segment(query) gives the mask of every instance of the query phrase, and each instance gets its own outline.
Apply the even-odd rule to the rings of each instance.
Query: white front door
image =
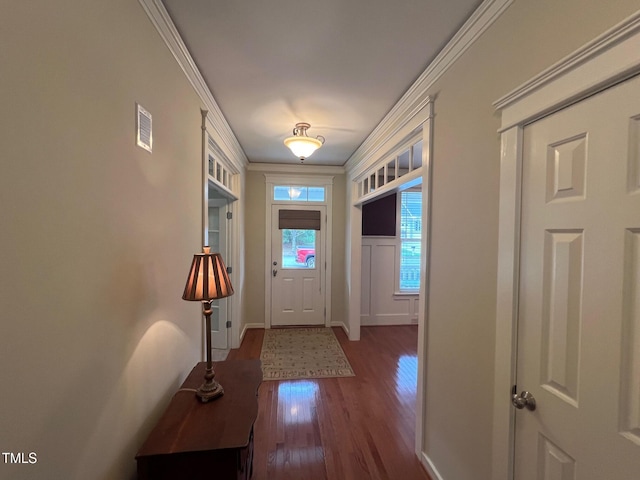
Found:
[[[271,326],[300,325],[323,325],[325,321],[325,294],[324,281],[325,263],[323,258],[326,206],[290,206],[272,205],[271,270]],[[280,228],[279,218],[280,210],[303,210],[320,212],[320,230],[300,228]]]
[[[516,411],[514,480],[637,480],[640,476],[640,79],[635,78],[532,124],[524,129],[521,249],[518,331],[517,394],[528,390],[536,400],[536,410],[521,409]]]

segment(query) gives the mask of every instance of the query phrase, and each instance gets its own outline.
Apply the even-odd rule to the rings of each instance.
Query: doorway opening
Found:
[[[265,327],[299,325],[331,325],[331,249],[332,227],[332,191],[333,177],[317,175],[309,176],[293,176],[266,174],[266,185],[265,282]]]
[[[229,197],[213,183],[209,182],[208,189],[207,212],[207,226],[206,230],[207,236],[205,240],[213,252],[220,253],[225,261],[230,257],[230,228],[229,223],[232,219],[231,210],[231,204],[233,200]],[[230,303],[228,298],[212,300],[211,331],[213,358],[225,358],[230,346],[230,328],[231,324]]]
[[[362,244],[361,295],[361,326],[409,325],[418,323],[421,278],[420,272],[422,233],[422,190],[419,184],[408,189],[394,192],[363,205],[362,210]]]

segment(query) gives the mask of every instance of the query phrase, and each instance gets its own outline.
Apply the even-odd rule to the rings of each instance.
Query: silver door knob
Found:
[[[512,404],[518,409],[522,409],[526,408],[531,411],[534,411],[536,408],[536,402],[534,397],[531,393],[527,391],[523,391],[520,395],[516,394],[513,394],[512,399]]]

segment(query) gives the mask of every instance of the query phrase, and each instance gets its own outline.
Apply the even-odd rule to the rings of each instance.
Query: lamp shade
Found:
[[[234,292],[227,271],[221,256],[219,253],[210,253],[210,248],[206,245],[203,249],[203,253],[195,254],[191,266],[182,298],[189,301],[205,301],[231,296]]]

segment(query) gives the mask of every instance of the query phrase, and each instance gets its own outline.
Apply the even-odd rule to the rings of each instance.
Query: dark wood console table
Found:
[[[250,479],[252,472],[253,446],[253,425],[258,413],[257,391],[262,379],[260,360],[231,360],[214,364],[215,378],[224,387],[224,396],[207,403],[201,403],[194,392],[203,382],[206,363],[202,361],[195,366],[171,401],[168,407],[136,456],[138,480],[159,480]]]

